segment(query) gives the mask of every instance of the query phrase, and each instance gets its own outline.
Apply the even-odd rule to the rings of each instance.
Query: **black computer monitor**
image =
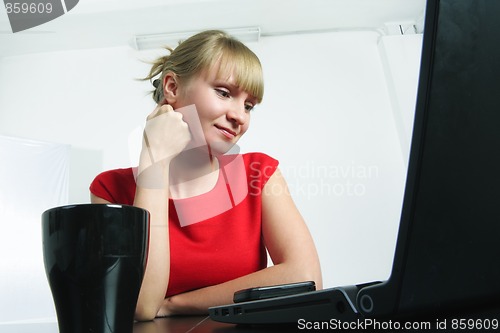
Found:
[[[500,1],[488,0],[429,0],[427,4],[420,75],[410,158],[403,209],[392,273],[386,288],[374,287],[362,291],[358,298],[369,295],[373,301],[372,316],[394,313],[404,314],[429,313],[439,314],[461,310],[467,311],[500,304],[500,5]]]

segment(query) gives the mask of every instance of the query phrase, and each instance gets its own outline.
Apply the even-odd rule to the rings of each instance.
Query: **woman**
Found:
[[[138,168],[111,170],[98,175],[90,187],[92,203],[110,203],[129,204],[146,209],[151,213],[150,243],[147,266],[136,309],[136,320],[147,320],[174,314],[205,314],[210,306],[231,303],[234,292],[245,288],[309,280],[315,281],[318,289],[322,284],[320,266],[316,250],[310,234],[288,191],[275,159],[261,153],[237,154],[226,154],[248,129],[252,107],[261,102],[263,95],[263,82],[261,65],[256,55],[243,44],[220,31],[205,31],[186,40],[168,55],[156,60],[147,78],[156,86],[152,96],[158,105],[147,119]],[[267,268],[266,249],[274,265]]]

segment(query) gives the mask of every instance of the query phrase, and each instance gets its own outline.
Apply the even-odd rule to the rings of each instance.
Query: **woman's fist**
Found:
[[[191,139],[189,128],[187,123],[183,121],[183,117],[181,113],[174,111],[170,105],[165,104],[157,107],[147,118],[147,120],[143,135],[143,139],[142,154],[148,154],[152,164],[165,160],[170,160],[179,154],[187,145]]]

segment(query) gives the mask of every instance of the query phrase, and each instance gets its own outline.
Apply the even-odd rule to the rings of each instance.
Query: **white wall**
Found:
[[[387,36],[382,37],[379,43],[379,48],[385,74],[386,78],[387,86],[390,91],[390,98],[394,119],[396,123],[402,153],[403,157],[408,157],[410,148],[413,127],[414,113],[418,83],[422,41],[422,34],[412,34],[403,36],[399,35]],[[404,159],[406,168],[408,160]]]
[[[416,78],[411,75],[418,70],[419,42],[415,40],[417,57],[398,52],[396,47],[386,51],[393,56],[388,61],[380,51],[386,48],[379,42],[385,38],[373,32],[351,32],[282,37],[265,39],[253,47],[263,61],[266,72],[266,94],[263,105],[253,114],[252,127],[240,144],[244,150],[265,151],[278,158],[296,201],[312,231],[320,253],[325,287],[384,279],[390,275],[406,174],[406,155],[402,154],[400,136],[402,132],[394,118],[392,96],[411,99],[400,107],[401,112],[413,112]],[[394,44],[407,42],[406,36],[394,37]],[[397,68],[398,77],[391,76],[392,71],[383,66],[390,65]],[[391,78],[391,86],[386,82]]]
[[[0,133],[10,135],[70,144],[73,148],[72,155],[74,163],[82,160],[85,164],[73,163],[70,196],[70,202],[85,202],[89,200],[87,186],[94,175],[104,168],[111,168],[129,165],[127,141],[129,132],[142,121],[152,105],[146,96],[147,86],[134,79],[144,74],[147,66],[136,59],[128,48],[116,48],[50,53],[2,58],[0,62]]]
[[[394,93],[413,100],[415,82],[412,76],[418,66],[418,57],[408,57],[393,47],[390,60],[381,53],[380,34],[373,32],[331,33],[262,38],[260,42],[248,45],[260,56],[265,72],[266,91],[263,104],[254,111],[250,130],[239,144],[243,151],[263,151],[279,159],[291,191],[315,238],[323,267],[325,287],[387,278],[390,272],[399,219],[406,169],[406,157],[401,148],[401,125],[393,115]],[[133,80],[146,74],[149,66],[138,59],[150,59],[157,51],[139,53],[124,47],[29,55],[0,58],[0,134],[64,143],[72,145],[72,161],[70,179],[70,202],[88,202],[88,185],[94,175],[102,170],[130,166],[128,141],[135,128],[141,126],[145,117],[153,109],[153,101],[146,94],[150,87],[148,83]],[[393,65],[398,67],[398,73],[408,71],[410,80],[392,75],[390,69]],[[414,102],[410,101],[400,108],[408,110]],[[395,88],[395,81],[403,85],[402,92]]]
[[[41,223],[41,213],[47,209],[64,204],[68,201],[70,157],[70,147],[66,145],[8,137],[0,135],[0,223],[1,227],[0,238],[0,323],[24,320],[28,318],[45,318],[53,316],[54,308],[46,277],[42,254]]]

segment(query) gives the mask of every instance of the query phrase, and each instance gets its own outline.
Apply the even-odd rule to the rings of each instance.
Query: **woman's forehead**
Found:
[[[260,64],[250,63],[246,62],[241,58],[235,57],[221,56],[206,72],[207,77],[211,77],[216,80],[224,81],[233,85],[257,98],[259,102],[262,98],[263,90],[263,79]]]

